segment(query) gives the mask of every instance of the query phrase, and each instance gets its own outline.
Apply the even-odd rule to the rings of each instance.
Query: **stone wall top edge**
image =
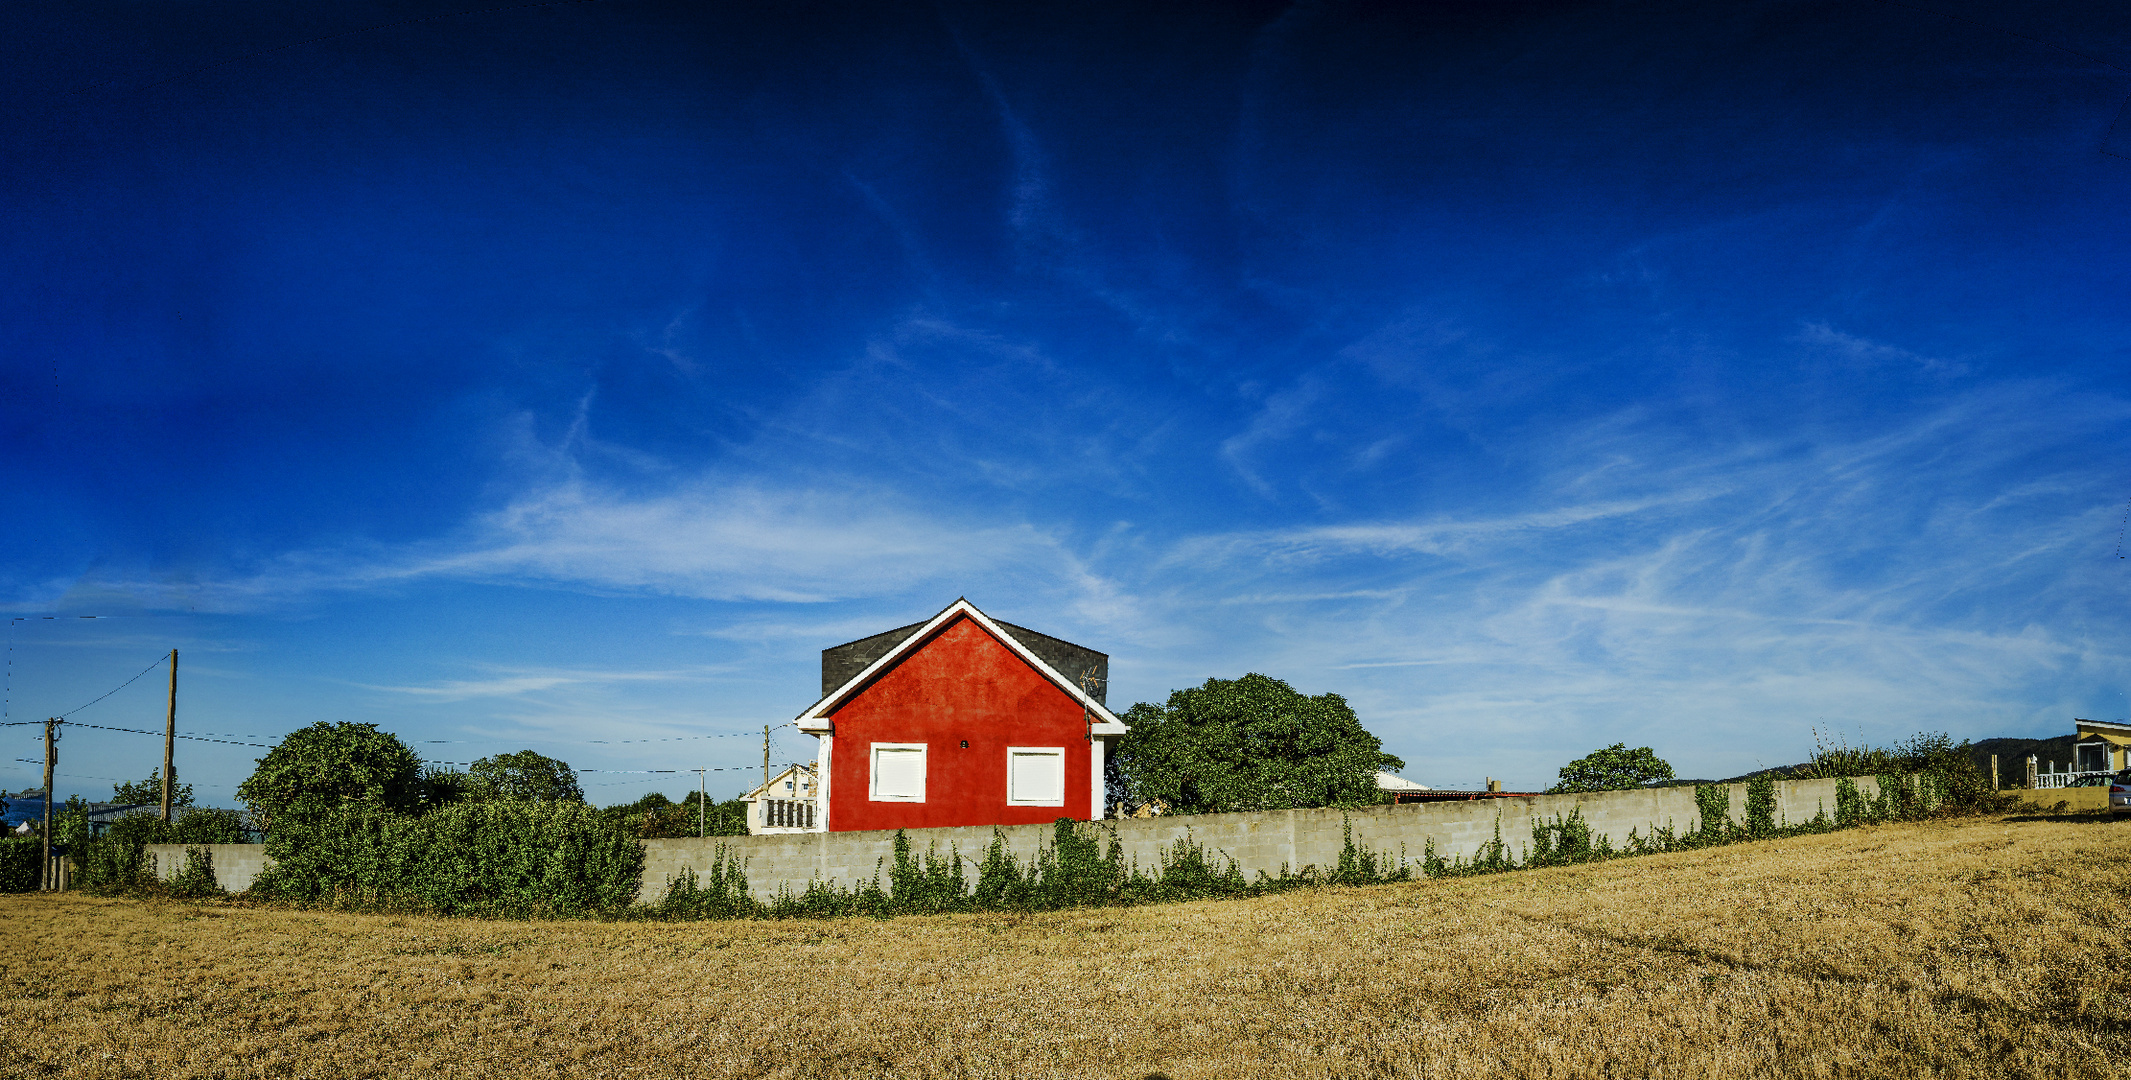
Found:
[[[1270,827],[1285,828],[1291,813],[1298,827],[1349,818],[1357,821],[1439,815],[1454,819],[1490,809],[1521,815],[1532,813],[1551,814],[1618,803],[1630,806],[1641,796],[1660,801],[1694,798],[1692,785],[1601,792],[1515,795],[1479,799],[1387,804],[1350,808],[1327,807],[1101,820],[1091,823],[1116,830],[1127,840],[1131,833],[1169,833],[1180,827],[1229,833]],[[834,838],[832,842],[863,847],[891,843],[899,830],[915,841],[921,837],[943,840],[971,834],[987,840],[995,830],[1011,842],[1050,838],[1055,823],[984,825],[699,838],[688,837],[644,841],[650,845],[705,846],[717,843],[749,848],[808,843],[822,837]],[[1787,794],[1818,784],[1832,785],[1834,778],[1782,779],[1778,783]],[[1853,782],[1870,782],[1874,777],[1852,777]],[[1744,781],[1717,786],[1745,788]]]

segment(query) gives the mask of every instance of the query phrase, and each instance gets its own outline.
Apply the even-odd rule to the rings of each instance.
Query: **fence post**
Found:
[[[2036,789],[2038,781],[2037,756],[2030,754],[2026,760],[2026,787],[2031,790]]]
[[[1993,753],[1990,757],[1990,774],[1992,791],[2000,790],[1999,756]]]

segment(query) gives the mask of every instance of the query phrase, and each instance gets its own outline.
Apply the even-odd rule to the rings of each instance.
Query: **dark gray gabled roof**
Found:
[[[997,620],[992,621],[1060,674],[1078,684],[1092,668],[1094,681],[1089,695],[1105,706],[1109,658],[1106,654],[1016,625]],[[822,653],[822,693],[824,697],[843,686],[925,626],[927,622],[919,622],[826,649]]]

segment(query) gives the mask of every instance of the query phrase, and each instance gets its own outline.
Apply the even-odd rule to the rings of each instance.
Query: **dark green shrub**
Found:
[[[1849,827],[1861,824],[1871,819],[1871,807],[1850,777],[1842,776],[1836,778],[1836,807],[1835,822],[1838,827]]]
[[[1700,821],[1694,833],[1705,842],[1721,842],[1731,832],[1730,811],[1730,789],[1728,785],[1696,785],[1695,795]]]
[[[634,898],[643,861],[642,845],[597,811],[581,803],[498,800],[456,803],[416,817],[353,802],[322,814],[287,819],[268,839],[267,854],[274,864],[254,882],[253,891],[264,897],[362,907],[410,908],[445,914],[486,914],[510,916],[571,916],[620,910]]]
[[[1776,800],[1775,783],[1772,777],[1763,775],[1751,779],[1748,784],[1746,799],[1746,817],[1745,830],[1749,835],[1759,837],[1772,833],[1776,827]]]
[[[997,910],[1024,907],[1028,904],[1027,883],[1018,862],[1007,849],[1003,835],[996,829],[979,868],[973,900],[978,910]]]
[[[102,836],[89,841],[75,858],[75,881],[83,890],[99,895],[160,892],[165,887],[149,864],[145,849],[148,844],[180,843],[197,846],[245,842],[248,838],[241,819],[235,811],[212,809],[189,809],[168,823],[152,812],[131,813],[114,821]]]
[[[1557,814],[1553,822],[1535,821],[1532,828],[1532,846],[1524,862],[1526,867],[1567,865],[1609,858],[1614,854],[1609,838],[1601,834],[1596,836],[1582,817],[1580,808],[1573,808],[1566,818]]]
[[[1873,815],[1879,820],[1886,821],[1907,820],[1919,816],[1913,790],[1906,777],[1888,773],[1881,773],[1876,777],[1879,793],[1874,805]]]
[[[958,851],[951,846],[949,856],[943,860],[930,848],[921,859],[913,857],[907,835],[899,829],[893,843],[893,864],[890,870],[890,889],[897,912],[931,913],[964,910],[969,906],[970,898]]]
[[[1410,880],[1412,874],[1402,854],[1394,864],[1387,854],[1356,844],[1353,839],[1351,819],[1343,820],[1343,847],[1336,866],[1327,883],[1343,885],[1358,885]]]
[[[1122,877],[1121,854],[1117,852],[1106,853],[1099,837],[1099,827],[1080,828],[1069,818],[1056,819],[1052,846],[1037,851],[1034,869],[1030,876],[1030,906],[1041,909],[1053,909],[1101,905],[1113,899]]]
[[[657,906],[658,915],[673,918],[712,918],[725,919],[761,916],[764,907],[750,892],[743,865],[737,857],[730,856],[722,845],[714,855],[707,879],[700,879],[693,870],[684,870],[681,875],[669,881],[666,893]]]
[[[1872,800],[1881,816],[1898,818],[1936,812],[1974,813],[2006,810],[2019,801],[2017,796],[1993,791],[1989,778],[1975,762],[1969,741],[1954,742],[1946,733],[1923,732],[1890,747],[1852,746],[1816,732],[1813,756],[1792,774],[1800,778],[1875,776],[1918,776],[1920,789],[1913,794],[1889,788],[1882,799]]]
[[[228,895],[217,883],[213,869],[211,855],[207,850],[197,847],[188,847],[185,852],[183,868],[167,883],[170,894],[184,898],[198,899]]]
[[[33,892],[40,888],[42,881],[40,866],[42,858],[42,839],[33,837],[0,838],[0,893]]]
[[[1172,902],[1249,895],[1252,890],[1234,859],[1210,856],[1206,848],[1188,835],[1176,841],[1149,876],[1133,875],[1135,879],[1122,892],[1136,902]]]

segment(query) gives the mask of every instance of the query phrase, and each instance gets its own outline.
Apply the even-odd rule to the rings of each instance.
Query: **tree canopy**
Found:
[[[1361,805],[1377,802],[1376,772],[1403,768],[1403,760],[1383,752],[1380,740],[1363,728],[1350,706],[1335,692],[1306,697],[1284,681],[1253,672],[1238,679],[1210,679],[1199,687],[1173,691],[1165,704],[1137,703],[1123,716],[1131,731],[1118,742],[1112,761],[1111,798],[1139,802],[1161,800],[1174,813],[1196,813]]]
[[[1633,789],[1676,778],[1671,765],[1657,757],[1651,747],[1627,748],[1624,743],[1617,743],[1571,762],[1559,770],[1559,781],[1548,793],[1570,793]]]
[[[366,723],[318,722],[290,734],[258,761],[257,770],[238,788],[237,796],[249,806],[256,823],[269,831],[278,818],[322,813],[348,803],[361,802],[392,810],[412,810],[420,802],[422,763],[415,753],[393,735]]]
[[[547,757],[531,750],[482,758],[472,763],[467,774],[477,797],[555,801],[584,802],[584,796],[574,771],[566,762]]]
[[[113,802],[121,804],[160,804],[162,797],[162,770],[157,766],[144,781],[114,784]],[[189,807],[193,804],[192,785],[177,783],[178,770],[172,766],[172,807]]]

